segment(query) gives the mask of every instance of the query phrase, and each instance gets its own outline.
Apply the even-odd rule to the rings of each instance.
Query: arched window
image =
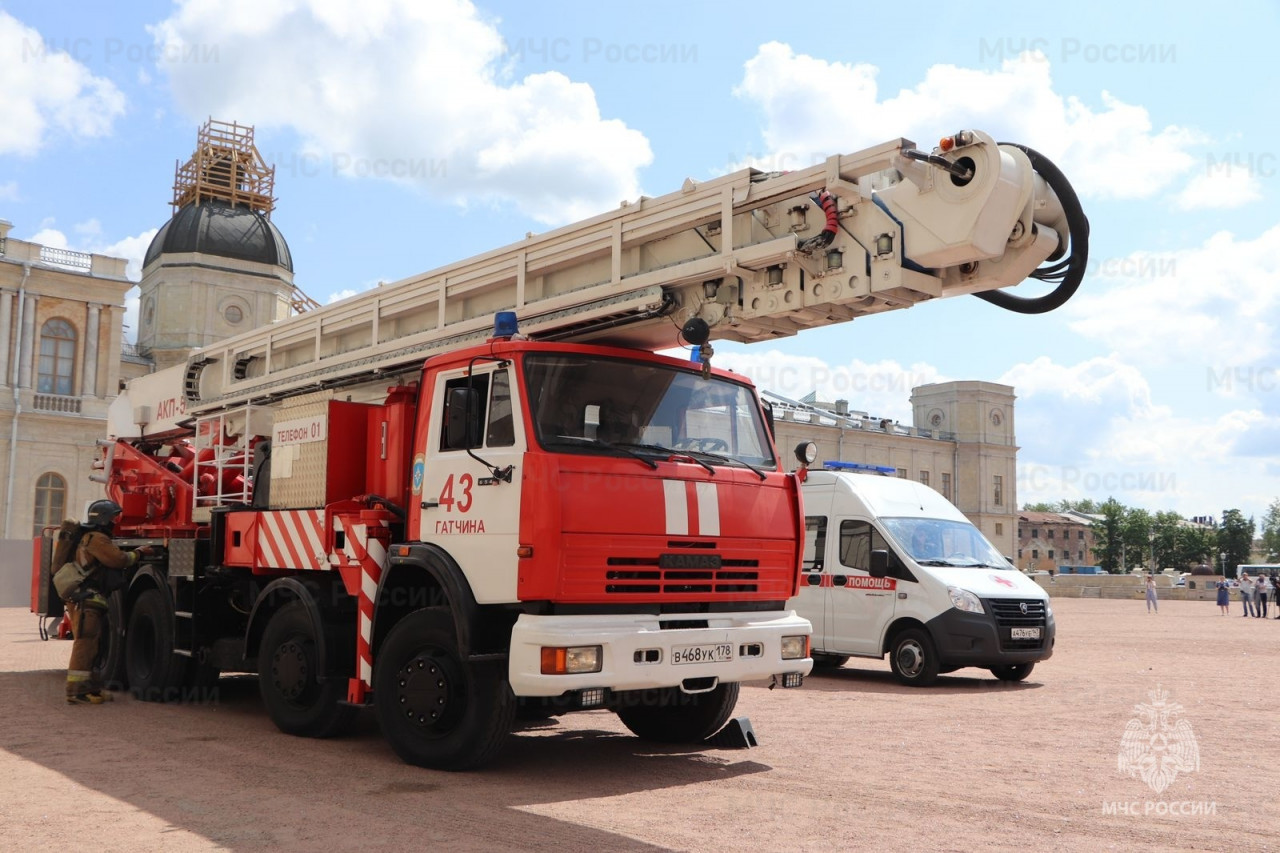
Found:
[[[59,525],[65,516],[66,496],[66,480],[56,473],[46,473],[39,478],[35,488],[33,537],[39,536],[43,528]]]
[[[39,369],[37,391],[41,393],[69,396],[73,393],[74,366],[77,336],[75,328],[64,319],[56,318],[46,322],[41,330]]]

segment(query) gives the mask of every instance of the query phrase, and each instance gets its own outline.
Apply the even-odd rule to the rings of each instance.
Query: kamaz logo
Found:
[[[721,556],[713,554],[662,554],[659,558],[659,567],[665,569],[721,569]]]

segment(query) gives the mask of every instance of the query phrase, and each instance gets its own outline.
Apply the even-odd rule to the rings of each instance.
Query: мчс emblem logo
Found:
[[[1128,723],[1122,738],[1118,759],[1118,771],[1124,774],[1141,778],[1156,794],[1160,794],[1175,781],[1179,772],[1189,773],[1198,771],[1200,762],[1198,743],[1189,721],[1177,718],[1183,711],[1182,705],[1168,701],[1169,693],[1158,686],[1150,695],[1152,704],[1137,704],[1134,709],[1137,716]]]

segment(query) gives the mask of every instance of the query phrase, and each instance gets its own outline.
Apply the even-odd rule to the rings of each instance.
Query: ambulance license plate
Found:
[[[730,662],[733,658],[733,647],[731,643],[673,647],[671,659],[673,664],[686,664]]]
[[[1011,630],[1011,639],[1015,640],[1024,639],[1040,639],[1041,635],[1041,628],[1037,627],[1025,628],[1013,627]]]

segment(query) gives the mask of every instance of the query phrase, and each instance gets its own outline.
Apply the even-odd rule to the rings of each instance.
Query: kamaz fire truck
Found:
[[[743,680],[798,686],[810,669],[809,623],[784,607],[796,593],[804,527],[798,482],[774,446],[769,413],[746,378],[712,367],[712,340],[757,342],[951,295],[974,294],[1011,310],[1035,314],[1059,306],[1078,286],[1087,258],[1087,220],[1062,173],[1034,151],[963,130],[926,152],[903,138],[786,174],[748,169],[680,189],[231,338],[195,352],[186,363],[133,381],[112,405],[99,478],[124,511],[115,533],[124,547],[163,546],[163,558],[147,560],[113,597],[102,674],[146,701],[181,697],[224,672],[258,673],[264,705],[285,733],[323,738],[344,731],[358,708],[372,704],[385,737],[406,762],[448,770],[477,766],[498,753],[520,709],[537,715],[610,708],[639,737],[678,742],[701,742],[729,720]],[[1042,297],[1019,297],[999,291],[1031,276],[1057,285]],[[654,354],[680,345],[697,348],[693,361]]]

